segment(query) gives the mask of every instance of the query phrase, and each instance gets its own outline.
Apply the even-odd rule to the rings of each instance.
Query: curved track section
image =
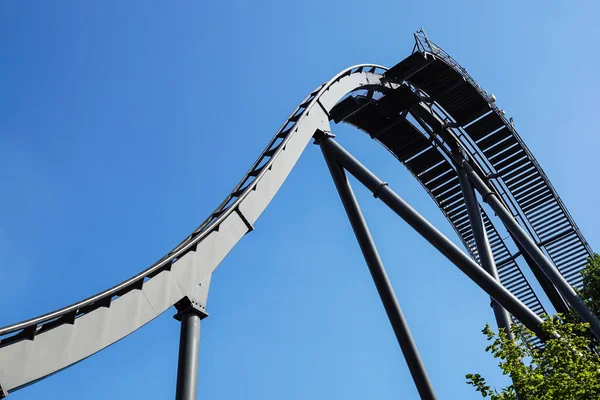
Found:
[[[577,275],[591,251],[545,175],[512,126],[471,77],[453,59],[423,36],[416,34],[417,43],[413,54],[389,70],[377,65],[360,65],[347,69],[317,88],[296,108],[240,182],[220,205],[195,231],[155,264],[121,284],[89,298],[54,312],[0,329],[0,376],[4,390],[13,391],[71,365],[120,340],[159,315],[184,297],[189,296],[208,285],[211,274],[231,249],[253,226],[282,184],[316,131],[330,131],[330,121],[350,123],[362,129],[385,147],[408,168],[437,204],[474,258],[478,258],[455,168],[456,154],[466,154],[479,174],[485,178],[492,172],[497,178],[489,181],[522,225],[532,234],[573,286],[580,284]],[[517,264],[518,253],[512,253],[491,219],[484,213],[484,222],[503,285],[539,315],[545,310]]]
[[[458,179],[455,161],[465,154],[483,179],[489,183],[518,221],[545,252],[570,284],[576,288],[581,286],[581,271],[592,251],[542,169],[504,114],[466,71],[444,51],[420,32],[415,35],[416,43],[413,54],[386,72],[384,78],[399,85],[393,92],[377,94],[370,92],[355,94],[346,98],[331,111],[334,122],[345,122],[358,127],[384,146],[403,163],[429,194],[451,224],[474,259],[479,261],[473,234]],[[517,246],[504,230],[504,239],[482,208],[484,223],[502,284],[531,309],[540,315],[546,311],[517,264],[522,252],[509,249]],[[532,343],[539,343],[538,339],[531,337]]]
[[[0,329],[0,376],[5,390],[12,391],[74,364],[123,338],[159,315],[184,297],[199,289],[201,282],[205,285],[216,267],[239,240],[252,229],[252,225],[267,206],[288,175],[316,130],[329,130],[328,111],[346,94],[362,87],[389,87],[382,80],[383,67],[372,65],[362,65],[347,69],[316,89],[301,103],[287,120],[249,171],[220,206],[194,232],[154,265],[128,280],[110,289],[75,304],[39,317]]]

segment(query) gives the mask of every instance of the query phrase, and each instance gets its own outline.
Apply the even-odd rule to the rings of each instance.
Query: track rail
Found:
[[[430,195],[449,221],[475,260],[478,258],[452,158],[458,147],[467,153],[482,176],[492,173],[500,173],[501,179],[490,183],[527,229],[535,236],[555,262],[565,260],[580,265],[580,254],[590,255],[591,251],[543,172],[514,129],[471,77],[445,53],[426,39],[417,37],[417,51],[390,70],[378,65],[364,64],[346,69],[318,87],[303,100],[281,127],[249,170],[214,212],[195,230],[172,250],[148,268],[116,286],[67,307],[0,329],[0,379],[5,390],[14,391],[88,357],[121,339],[158,316],[184,297],[192,295],[208,285],[212,273],[227,254],[244,235],[252,230],[254,223],[275,195],[316,131],[330,131],[330,121],[351,123],[368,133],[404,164]],[[487,215],[482,214],[503,285],[539,315],[546,312],[516,262],[517,254],[511,254],[507,243]],[[516,178],[535,172],[545,186],[535,186],[533,196],[530,187],[514,186],[515,168],[521,170]],[[507,140],[515,140],[504,151],[521,150],[525,156],[506,164],[506,158],[497,158],[497,149]],[[551,198],[560,212],[544,213],[550,203],[539,203],[539,190],[546,190],[541,199]],[[495,135],[506,130],[511,134],[501,134],[496,141]],[[565,244],[569,248],[562,246],[552,250],[552,245]],[[569,264],[567,272],[578,271]],[[548,229],[557,220],[559,225]],[[521,167],[528,162],[532,168]]]

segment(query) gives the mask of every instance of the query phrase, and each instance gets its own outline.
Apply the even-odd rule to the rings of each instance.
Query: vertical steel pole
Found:
[[[499,283],[450,240],[446,237],[385,184],[334,140],[329,138],[323,138],[320,144],[325,149],[349,172],[371,191],[377,197],[437,249],[489,295],[497,301],[516,318],[537,335],[541,340],[545,340],[545,335],[541,328],[542,319],[528,308],[517,298]]]
[[[458,168],[458,175],[459,181],[464,198],[468,216],[472,229],[479,258],[480,264],[496,281],[500,282],[496,266],[491,248],[480,211],[479,205],[472,186],[465,172],[462,168]],[[510,327],[510,317],[504,308],[492,298],[490,298],[492,308],[494,313],[498,328],[504,330],[508,337],[512,340],[514,337],[511,332]]]
[[[390,322],[409,368],[411,374],[420,395],[421,399],[432,400],[437,399],[405,318],[396,297],[359,206],[344,172],[340,165],[330,156],[325,148],[320,146],[333,179],[370,272]]]
[[[196,400],[198,373],[199,343],[200,337],[200,315],[191,308],[181,313],[181,324],[179,353],[176,388],[176,400]]]
[[[590,328],[595,337],[600,339],[600,323],[597,318],[590,310],[569,284],[558,270],[548,259],[536,244],[518,223],[496,195],[471,167],[466,160],[463,160],[462,165],[470,180],[483,197],[484,201],[488,203],[503,223],[508,230],[554,285],[559,292],[578,314],[582,320],[590,323]]]
[[[179,351],[177,375],[176,390],[176,400],[196,400],[197,391],[199,351],[200,333],[200,321],[208,316],[205,306],[207,299],[208,291],[210,283],[210,276],[209,276],[196,287],[185,297],[175,304],[178,313],[173,317],[181,322]]]

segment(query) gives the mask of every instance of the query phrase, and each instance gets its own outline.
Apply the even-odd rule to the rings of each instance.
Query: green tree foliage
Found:
[[[522,338],[534,334],[520,325],[513,325],[512,329],[517,339],[513,340],[508,339],[504,331],[496,333],[487,325],[483,331],[490,343],[486,348],[498,361],[503,374],[511,377],[512,384],[498,391],[492,388],[480,374],[466,374],[467,383],[473,386],[482,396],[495,400],[548,400],[552,399],[579,400],[600,399],[600,359],[597,345],[590,337],[588,324],[574,321],[559,314],[545,319],[542,328],[548,338],[543,348],[529,347]],[[580,295],[596,315],[600,315],[600,256],[594,254],[582,272],[583,284]]]
[[[598,254],[594,254],[594,256],[588,260],[586,267],[582,271],[583,282],[582,283],[582,288],[579,292],[580,297],[584,300],[590,309],[596,316],[600,316],[600,257]]]

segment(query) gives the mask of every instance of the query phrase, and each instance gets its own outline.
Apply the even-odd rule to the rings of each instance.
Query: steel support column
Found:
[[[486,183],[479,177],[466,160],[462,160],[462,165],[472,183],[482,196],[485,202],[488,203],[511,234],[518,242],[554,285],[559,292],[583,320],[590,323],[590,327],[592,332],[596,338],[600,339],[600,323],[597,318],[589,309],[580,298],[558,270],[548,259],[541,250],[518,223],[510,212],[503,204],[494,191],[490,189]]]
[[[185,297],[175,305],[178,311],[174,318],[181,322],[179,350],[176,389],[176,400],[196,400],[197,396],[198,366],[199,356],[200,326],[201,320],[208,316],[204,305],[208,289],[208,281],[204,286],[200,285],[197,291],[198,296]]]
[[[479,258],[480,264],[496,281],[500,282],[495,262],[481,214],[479,205],[473,189],[466,173],[462,168],[458,168],[458,175],[459,181],[464,198],[468,216],[472,229]],[[492,308],[494,313],[498,328],[502,328],[510,339],[514,338],[511,332],[510,327],[511,322],[508,314],[502,306],[492,298],[490,298]]]
[[[386,185],[337,143],[333,139],[325,137],[321,141],[321,147],[326,149],[341,165],[364,185],[377,197],[390,208],[453,263],[481,288],[541,339],[546,339],[540,327],[542,320],[511,293],[499,283],[466,254],[432,225]]]
[[[382,302],[398,342],[400,346],[421,399],[434,400],[436,396],[407,323],[405,319],[377,250],[346,175],[342,168],[328,152],[326,148],[321,145],[321,149],[346,212]]]
[[[182,313],[181,318],[180,343],[177,375],[176,400],[196,400],[197,386],[199,345],[200,335],[200,316],[192,311]]]

